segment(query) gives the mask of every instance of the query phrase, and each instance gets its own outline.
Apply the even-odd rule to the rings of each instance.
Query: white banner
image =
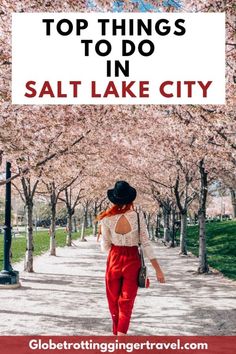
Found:
[[[86,13],[14,13],[12,20],[12,53],[13,57],[12,78],[12,104],[225,104],[225,15],[221,13]]]

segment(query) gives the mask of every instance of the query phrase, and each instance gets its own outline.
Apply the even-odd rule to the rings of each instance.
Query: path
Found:
[[[107,307],[104,284],[104,274],[106,262],[106,256],[100,252],[99,246],[92,236],[87,238],[88,242],[74,242],[78,247],[64,248],[58,248],[58,257],[53,257],[46,254],[36,257],[34,264],[35,273],[30,274],[22,272],[23,262],[16,264],[14,268],[21,271],[20,275],[22,287],[14,290],[0,290],[0,314],[1,318],[0,335],[8,334],[17,335],[91,335],[110,335],[110,317]],[[136,300],[133,318],[129,334],[135,335],[236,335],[236,282],[231,281],[219,275],[197,275],[193,274],[197,267],[197,260],[194,256],[184,257],[177,256],[178,249],[168,249],[161,245],[155,243],[156,253],[166,275],[167,284],[158,284],[155,280],[153,271],[150,267],[151,283],[151,289],[140,289]]]

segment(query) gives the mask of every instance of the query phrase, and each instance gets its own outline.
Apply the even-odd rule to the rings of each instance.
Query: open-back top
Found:
[[[144,218],[142,214],[143,213],[139,213],[140,219],[140,238],[139,240],[138,225],[138,220],[137,213],[132,210],[122,214],[118,214],[108,217],[103,218],[101,221],[101,230],[102,236],[101,247],[103,251],[108,251],[112,244],[119,246],[126,246],[130,247],[133,246],[137,246],[141,242],[145,255],[150,259],[156,258],[154,252],[153,248],[149,239],[148,232]],[[124,234],[116,233],[116,227],[119,220],[122,215],[124,215],[131,227],[131,231]]]

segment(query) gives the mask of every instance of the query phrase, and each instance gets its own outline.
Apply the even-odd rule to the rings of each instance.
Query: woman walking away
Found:
[[[103,251],[109,251],[107,262],[106,277],[106,292],[110,311],[113,323],[113,335],[125,335],[128,330],[133,307],[138,288],[138,276],[141,265],[140,256],[138,250],[138,244],[141,242],[145,254],[149,259],[156,272],[157,280],[161,283],[165,282],[164,276],[154,254],[154,251],[150,242],[146,225],[143,216],[139,215],[140,222],[138,224],[138,215],[134,209],[133,202],[136,197],[136,190],[124,181],[118,181],[113,189],[109,189],[107,192],[108,199],[114,204],[111,208],[103,212],[98,216],[98,220],[101,220],[101,229],[102,237],[101,246]]]

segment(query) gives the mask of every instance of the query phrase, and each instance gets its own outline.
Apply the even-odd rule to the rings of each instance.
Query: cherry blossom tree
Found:
[[[72,220],[76,207],[83,202],[87,211],[86,203],[93,205],[94,218],[103,202],[107,202],[105,192],[119,179],[126,179],[138,189],[138,197],[136,203],[138,207],[142,205],[150,227],[162,208],[164,218],[164,239],[174,245],[175,216],[178,209],[181,217],[180,253],[186,254],[187,214],[192,202],[197,203],[199,226],[199,272],[208,272],[206,249],[205,219],[209,185],[220,180],[230,188],[235,213],[235,189],[236,144],[235,137],[236,126],[235,113],[235,44],[233,19],[234,1],[183,1],[181,6],[174,6],[174,2],[166,2],[144,1],[142,10],[139,2],[120,1],[122,11],[162,11],[219,12],[226,11],[226,95],[226,106],[144,106],[125,106],[121,105],[97,106],[16,106],[11,104],[11,12],[52,12],[119,11],[117,2],[97,0],[92,2],[71,0],[66,1],[9,1],[3,0],[0,5],[1,26],[0,79],[0,164],[7,159],[12,162],[14,183],[21,193],[28,212],[28,227],[26,265],[27,271],[33,271],[33,207],[35,194],[46,186],[50,197],[52,217],[51,253],[55,253],[55,226],[56,204],[59,199],[63,200],[67,208],[68,216],[68,235],[67,244],[71,245]],[[2,185],[8,181],[0,180]],[[94,234],[98,231],[94,226]]]
[[[80,172],[78,175],[74,177],[71,182],[64,190],[64,196],[59,196],[58,198],[59,200],[64,202],[67,210],[67,234],[66,245],[71,247],[72,243],[72,233],[73,229],[72,218],[75,213],[75,210],[79,203],[82,198],[83,189],[81,185],[80,176]]]

